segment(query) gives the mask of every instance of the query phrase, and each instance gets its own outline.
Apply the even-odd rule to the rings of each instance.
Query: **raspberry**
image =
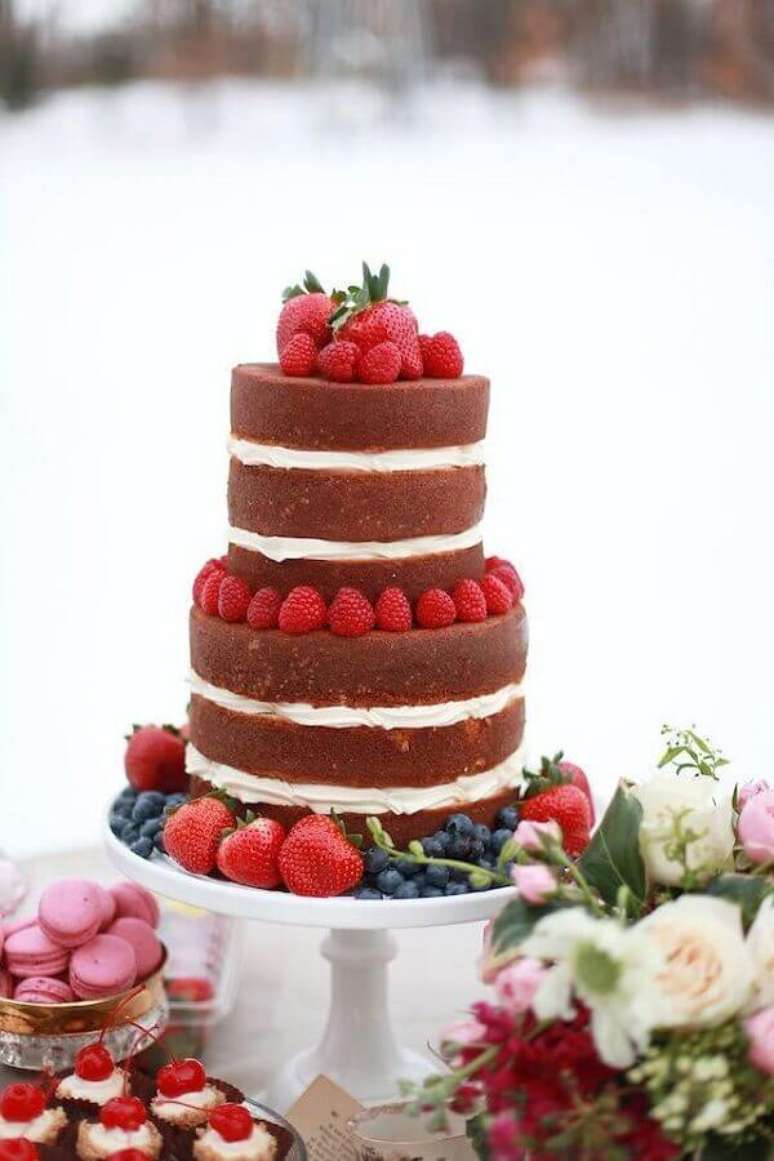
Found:
[[[502,581],[508,589],[513,599],[514,604],[519,603],[523,597],[524,593],[524,586],[518,573],[514,567],[508,562],[504,562],[488,570],[487,575],[493,576]]]
[[[458,378],[462,373],[464,363],[462,354],[456,339],[448,332],[439,332],[433,336],[419,335],[419,342],[423,363],[424,374],[429,377],[436,378]]]
[[[223,620],[234,623],[241,622],[245,620],[251,597],[249,588],[242,579],[231,575],[225,575],[221,583],[218,600],[218,614]]]
[[[487,606],[485,597],[480,585],[474,579],[464,579],[457,583],[453,591],[452,596],[456,610],[458,620],[464,622],[481,622],[487,619]]]
[[[199,604],[203,612],[213,616],[218,616],[219,593],[221,585],[227,574],[225,570],[214,569],[206,579],[201,591]]]
[[[396,344],[390,341],[383,341],[372,347],[361,357],[359,369],[359,378],[361,382],[371,384],[388,384],[396,381],[400,372],[401,362],[401,356],[400,351]]]
[[[410,630],[412,626],[412,615],[411,606],[405,594],[400,588],[394,586],[386,588],[378,597],[375,608],[376,622],[378,628],[385,631],[394,632],[404,632]]]
[[[328,623],[334,634],[346,637],[356,637],[364,635],[374,628],[375,616],[373,607],[366,597],[357,589],[343,586],[336,595],[328,611]]]
[[[496,615],[508,612],[513,603],[510,591],[499,578],[491,574],[487,574],[481,582],[481,588],[484,594],[488,613]]]
[[[274,588],[265,587],[258,590],[252,598],[247,610],[247,623],[256,630],[273,628],[277,626],[282,599],[280,595]]]
[[[423,593],[417,601],[416,610],[416,620],[422,628],[443,628],[451,625],[456,620],[456,610],[454,602],[449,594],[439,588],[434,588]]]
[[[360,351],[356,344],[345,341],[337,341],[327,344],[318,354],[317,367],[321,375],[334,382],[349,382],[356,378]]]
[[[300,331],[291,338],[280,354],[280,365],[284,374],[293,377],[305,377],[313,374],[317,360],[317,349],[313,337]]]
[[[218,570],[225,571],[225,567],[221,559],[214,558],[207,561],[200,570],[195,579],[192,592],[194,603],[200,605],[202,591],[206,581],[212,573]]]
[[[310,586],[298,586],[290,592],[281,605],[278,618],[279,629],[290,634],[304,634],[321,628],[326,624],[327,612],[325,603],[317,590]]]

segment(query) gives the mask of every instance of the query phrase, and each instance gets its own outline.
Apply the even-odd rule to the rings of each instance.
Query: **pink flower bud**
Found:
[[[754,863],[763,864],[774,861],[774,790],[770,789],[760,792],[748,799],[740,814],[738,828],[738,837],[748,858]]]
[[[750,781],[737,788],[737,805],[740,812],[748,801],[757,795],[770,789],[768,781],[762,779],[754,781]]]
[[[749,1042],[749,1060],[755,1067],[768,1076],[774,1076],[774,1005],[761,1010],[748,1018],[745,1023],[745,1027]]]
[[[521,1014],[530,1008],[535,995],[546,973],[546,969],[536,959],[524,957],[500,971],[495,980],[495,989],[499,1000],[503,1007],[513,1014]]]
[[[511,876],[522,898],[528,903],[534,905],[539,905],[556,892],[557,888],[557,882],[552,872],[544,864],[530,864],[528,865],[515,865],[512,869]]]
[[[538,853],[544,849],[541,840],[541,835],[562,843],[562,831],[558,823],[554,821],[544,822],[533,822],[525,820],[519,823],[514,833],[514,840],[523,848],[528,851]]]

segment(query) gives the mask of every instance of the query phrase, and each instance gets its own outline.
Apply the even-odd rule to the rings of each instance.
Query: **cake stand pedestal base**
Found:
[[[319,1046],[296,1055],[276,1076],[266,1092],[267,1103],[281,1111],[286,1111],[316,1077],[322,1073],[364,1103],[394,1099],[397,1078],[420,1081],[438,1068],[431,1060],[399,1046],[389,1017],[387,964],[397,955],[397,942],[389,931],[331,930],[323,941],[321,951],[331,965],[331,998],[327,1024]]]

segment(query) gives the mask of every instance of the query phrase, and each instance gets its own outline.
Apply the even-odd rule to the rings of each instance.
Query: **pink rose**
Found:
[[[749,1060],[758,1069],[769,1076],[774,1076],[774,1005],[755,1013],[745,1021],[745,1027],[749,1042]]]
[[[539,905],[556,892],[557,888],[557,882],[555,877],[548,867],[542,864],[531,864],[529,865],[515,865],[512,869],[511,876],[522,898],[529,904]]]
[[[748,801],[759,794],[770,789],[768,782],[766,780],[748,781],[737,789],[737,805],[740,812]]]
[[[555,840],[560,843],[562,839],[562,831],[560,825],[554,821],[546,822],[537,822],[523,821],[518,824],[513,836],[515,841],[524,849],[528,851],[538,853],[544,849],[541,840],[541,835]]]
[[[524,957],[500,971],[495,981],[495,989],[500,1002],[510,1013],[517,1014],[525,1012],[531,1007],[534,997],[544,978],[546,970],[540,962],[532,958]]]
[[[762,864],[774,861],[774,790],[769,789],[760,792],[748,799],[739,816],[738,836],[746,854],[752,862]]]

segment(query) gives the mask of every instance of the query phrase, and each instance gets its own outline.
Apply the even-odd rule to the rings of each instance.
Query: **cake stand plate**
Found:
[[[438,1069],[437,1063],[400,1046],[389,1017],[387,967],[398,951],[391,929],[455,925],[488,919],[496,915],[515,890],[507,888],[434,899],[362,901],[350,897],[312,899],[276,891],[265,891],[187,873],[162,854],[145,861],[133,853],[106,828],[105,840],[108,856],[121,873],[160,895],[218,913],[249,920],[329,929],[320,949],[331,965],[331,999],[326,1027],[320,1044],[297,1055],[275,1075],[264,1098],[270,1106],[284,1112],[318,1075],[325,1074],[362,1102],[379,1102],[395,1098],[399,1079],[420,1080]]]

